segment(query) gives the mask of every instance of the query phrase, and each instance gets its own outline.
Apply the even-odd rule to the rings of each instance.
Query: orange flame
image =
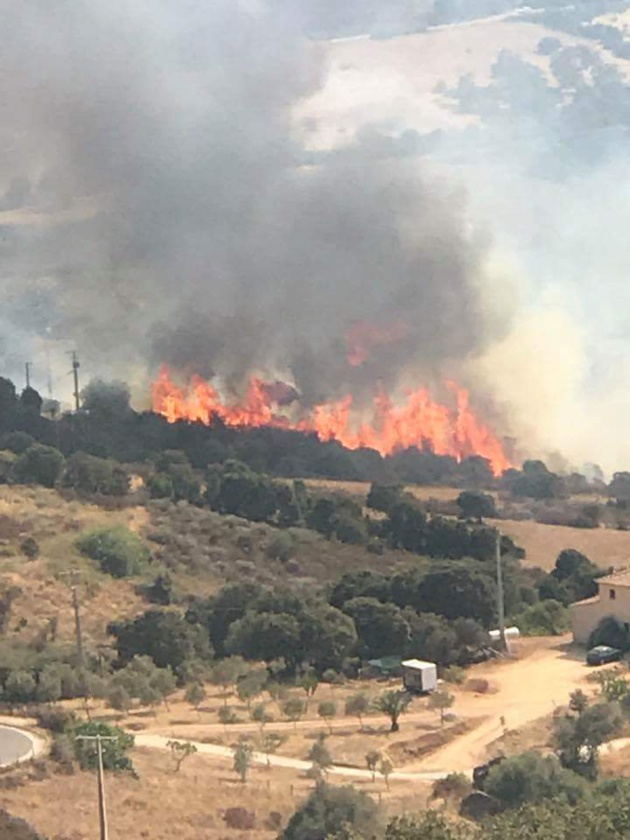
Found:
[[[168,369],[165,365],[152,386],[153,410],[162,415],[171,423],[181,420],[196,421],[211,425],[216,416],[230,427],[255,427],[268,426],[316,433],[321,441],[337,440],[349,449],[372,448],[384,456],[414,446],[421,448],[428,446],[435,454],[453,456],[459,460],[474,455],[481,456],[489,461],[496,476],[511,466],[500,439],[477,417],[470,406],[468,391],[451,382],[445,383],[455,396],[455,407],[451,408],[435,401],[425,388],[407,392],[407,400],[403,405],[394,406],[389,396],[381,390],[374,400],[374,409],[371,421],[359,423],[353,409],[353,398],[349,395],[338,401],[316,406],[309,415],[296,419],[277,413],[277,404],[273,402],[274,389],[258,377],[252,377],[242,404],[226,404],[213,384],[195,375],[186,390],[173,382]]]

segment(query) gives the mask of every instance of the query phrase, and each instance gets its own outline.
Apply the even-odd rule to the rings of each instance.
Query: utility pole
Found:
[[[33,363],[29,362],[25,362],[26,389],[30,388],[30,369]]]
[[[100,840],[108,840],[108,834],[105,795],[103,766],[102,755],[102,741],[117,741],[116,736],[105,736],[99,734],[92,736],[77,736],[77,740],[96,742],[97,752],[97,783],[99,810],[100,836]]]
[[[50,353],[49,341],[50,340],[46,339],[45,344],[46,367],[47,383],[47,391],[48,397],[51,401],[53,397],[53,388],[52,373]]]
[[[499,638],[500,646],[503,651],[507,651],[507,645],[505,631],[505,614],[504,599],[503,576],[501,553],[501,534],[497,527],[495,534],[496,564],[497,592],[497,603]]]
[[[79,362],[76,351],[72,351],[72,363],[74,383],[75,410],[78,412],[80,408],[79,374],[80,363]]]
[[[73,570],[63,571],[60,574],[61,577],[69,577],[72,594],[75,623],[76,639],[78,667],[82,668],[84,665],[84,657],[79,597],[78,590],[78,585],[80,578],[80,574],[78,570],[74,569]]]

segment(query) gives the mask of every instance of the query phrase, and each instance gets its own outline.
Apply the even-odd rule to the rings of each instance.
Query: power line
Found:
[[[79,361],[76,350],[74,350],[69,352],[72,358],[72,372],[74,383],[74,390],[73,394],[75,403],[75,410],[77,413],[80,409],[80,400],[79,377],[80,362]]]
[[[74,383],[74,387],[75,409],[78,412],[80,408],[79,373],[79,369],[80,365],[77,355],[76,351],[73,351],[72,356],[72,363]]]
[[[504,599],[503,576],[501,553],[501,534],[497,527],[495,535],[496,563],[497,591],[497,605],[498,619],[499,639],[500,647],[503,652],[507,651],[507,647],[505,629],[505,612]]]
[[[78,667],[82,668],[85,664],[84,657],[80,604],[78,592],[78,586],[80,579],[80,572],[74,568],[73,570],[63,571],[58,575],[61,577],[68,577],[70,580],[75,621],[76,644],[77,650],[77,661]]]
[[[99,812],[100,834],[100,840],[108,840],[108,834],[106,808],[103,767],[102,752],[102,741],[114,742],[118,740],[116,736],[105,736],[100,734],[89,736],[77,736],[76,740],[91,742],[95,742],[97,749],[97,783]]]

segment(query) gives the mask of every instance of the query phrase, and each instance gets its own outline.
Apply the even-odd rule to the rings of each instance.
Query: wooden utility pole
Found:
[[[500,646],[503,651],[507,651],[507,645],[505,631],[505,615],[504,598],[503,575],[501,553],[501,534],[497,527],[495,537],[496,563],[497,593],[497,604],[498,620],[499,638]]]
[[[74,383],[75,410],[78,412],[80,409],[80,401],[79,378],[79,371],[80,365],[76,351],[72,351],[72,363]]]
[[[116,736],[105,736],[98,734],[93,736],[77,736],[77,740],[91,741],[96,743],[97,753],[97,785],[99,810],[100,840],[108,840],[108,834],[106,808],[103,765],[102,754],[102,741],[117,741]]]
[[[75,621],[76,643],[77,651],[77,661],[78,667],[83,667],[85,663],[83,645],[79,595],[78,590],[78,586],[80,579],[80,572],[75,569],[60,572],[60,577],[69,577],[72,594],[73,606]]]

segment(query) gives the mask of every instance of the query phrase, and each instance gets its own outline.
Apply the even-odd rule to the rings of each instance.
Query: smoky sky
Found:
[[[464,200],[413,161],[377,159],[360,137],[341,155],[316,163],[301,149],[292,120],[292,108],[321,87],[325,73],[317,45],[306,34],[328,26],[316,3],[159,0],[54,0],[0,0],[3,46],[0,56],[0,174],[5,188],[0,211],[28,211],[30,224],[7,223],[0,238],[0,274],[5,305],[0,325],[7,344],[44,334],[74,344],[87,368],[102,377],[123,377],[128,364],[142,365],[149,377],[164,361],[183,371],[219,376],[237,390],[251,371],[291,377],[306,402],[327,399],[350,387],[359,392],[380,379],[392,387],[410,368],[429,379],[480,351],[491,337],[480,299],[486,248],[468,227]],[[347,364],[344,336],[357,322],[380,325],[403,321],[408,325],[404,335],[355,368]]]

